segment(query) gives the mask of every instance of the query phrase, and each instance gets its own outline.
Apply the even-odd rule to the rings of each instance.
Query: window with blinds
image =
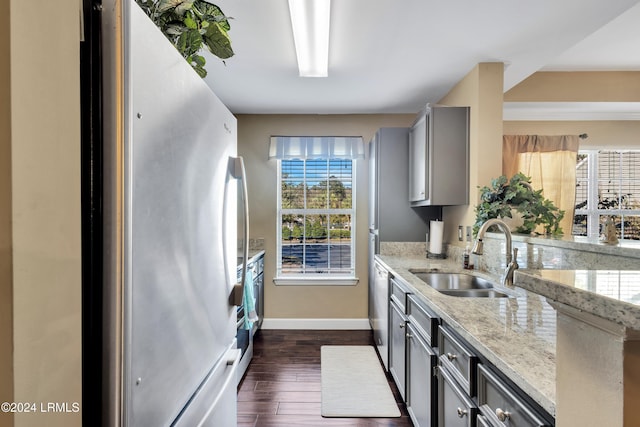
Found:
[[[354,200],[355,192],[354,171],[355,163],[350,159],[294,159],[292,160],[279,160],[278,175],[279,188],[278,195],[278,250],[277,277],[296,276],[302,278],[311,278],[324,275],[351,277],[355,277],[355,247],[351,233],[355,228],[355,213]]]
[[[597,237],[601,232],[601,226],[608,216],[612,218],[616,226],[617,234],[619,239],[640,240],[640,151],[619,151],[592,150],[588,151],[580,151],[577,157],[576,174],[576,206],[572,234],[591,237]]]

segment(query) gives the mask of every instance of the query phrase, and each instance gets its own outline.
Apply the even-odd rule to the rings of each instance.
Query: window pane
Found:
[[[580,180],[576,184],[575,205],[575,209],[586,209],[588,201],[588,182]]]
[[[640,209],[640,179],[637,181],[621,181],[621,209]]]
[[[327,206],[327,193],[328,189],[327,176],[327,160],[307,160],[306,163],[307,199],[307,209],[325,209]]]
[[[598,209],[618,209],[620,206],[620,193],[619,182],[615,181],[608,180],[606,181],[598,181]]]
[[[621,220],[621,224],[620,226],[622,238],[632,240],[640,240],[640,216],[634,215],[622,215]]]
[[[640,152],[635,152],[631,151],[629,152],[624,152],[620,153],[620,175],[623,179],[627,179],[640,181]]]
[[[575,215],[572,227],[572,235],[577,236],[587,236],[587,215]]]
[[[300,209],[304,208],[304,185],[303,181],[304,173],[304,162],[299,160],[287,160],[282,162],[282,175],[281,186],[282,208],[289,209]]]
[[[306,241],[308,242],[312,241],[316,243],[322,241],[326,241],[328,237],[328,232],[327,215],[307,215],[305,222],[305,233]]]
[[[351,236],[351,215],[330,215],[330,267],[333,271],[338,270],[341,272],[348,272],[351,266],[351,247],[352,243]]]
[[[600,233],[604,233],[604,224],[607,218],[611,218],[614,222],[618,239],[635,240],[640,240],[640,216],[634,215],[602,215],[599,217],[600,229]]]
[[[301,215],[282,215],[282,253],[281,258],[282,270],[291,273],[303,273],[304,258],[303,247],[302,243],[304,236],[304,217]]]
[[[580,153],[577,155],[576,174],[576,179],[582,181],[588,179],[588,162],[589,158],[587,154]]]
[[[577,162],[576,165],[576,182],[575,205],[575,210],[586,209],[588,204],[589,185],[588,176],[589,171],[588,169],[590,156],[585,153],[578,153],[576,157]],[[583,235],[580,227],[578,227],[580,231],[576,230],[575,224],[581,224],[584,219],[584,232],[586,232],[586,217],[578,219],[577,215],[574,221],[574,227],[571,234],[578,235]]]
[[[331,160],[329,164],[329,207],[333,209],[350,209],[352,205],[352,165],[350,161],[338,160]]]
[[[601,180],[606,180],[615,181],[620,177],[619,173],[620,162],[619,153],[611,151],[599,151],[598,154],[598,178]]]

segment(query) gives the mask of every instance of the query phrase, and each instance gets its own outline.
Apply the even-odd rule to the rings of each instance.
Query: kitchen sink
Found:
[[[497,298],[508,297],[508,295],[498,291],[491,289],[468,289],[464,290],[437,290],[441,293],[445,295],[460,297],[472,297],[476,298],[480,297],[489,298]]]
[[[493,289],[493,283],[480,277],[464,273],[454,273],[426,272],[418,270],[408,270],[413,274],[430,286],[436,290],[446,295],[462,297],[483,297],[488,298],[507,297],[508,295]]]
[[[422,272],[418,270],[409,270],[410,272],[435,289],[440,290],[461,290],[484,289],[489,289],[493,288],[493,284],[489,281],[473,275],[462,273],[446,273]]]

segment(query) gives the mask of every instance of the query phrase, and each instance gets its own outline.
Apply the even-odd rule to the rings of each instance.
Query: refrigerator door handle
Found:
[[[243,157],[239,156],[234,158],[233,159],[233,177],[240,180],[242,184],[243,216],[244,216],[243,239],[243,265],[241,277],[241,281],[235,285],[231,294],[230,301],[230,305],[242,305],[244,296],[244,287],[247,271],[247,266],[249,258],[248,254],[249,238],[249,218],[248,195],[246,173]]]

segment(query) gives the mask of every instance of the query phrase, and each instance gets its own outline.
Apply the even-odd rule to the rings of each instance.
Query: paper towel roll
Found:
[[[429,252],[433,254],[441,254],[442,250],[443,234],[443,221],[430,221],[430,228],[429,233],[430,237],[429,248]]]

